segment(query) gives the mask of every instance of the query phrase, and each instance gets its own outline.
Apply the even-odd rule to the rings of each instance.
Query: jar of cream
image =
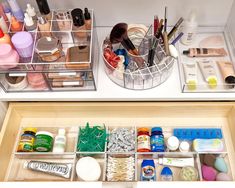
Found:
[[[10,46],[12,45],[6,44],[0,44],[0,69],[6,70],[12,68],[16,67],[18,65],[19,61],[19,56],[17,52]]]
[[[48,152],[52,151],[53,145],[53,134],[49,132],[45,131],[40,131],[36,133],[35,138],[34,146],[34,150],[40,152]]]
[[[39,38],[36,44],[36,46],[35,50],[41,60],[41,61],[48,62],[53,62],[59,59],[63,54],[62,47],[61,43],[59,39],[55,37],[51,37],[46,36]]]
[[[24,76],[10,76],[9,74],[5,74],[5,78],[6,82],[9,87],[9,89],[13,90],[17,90],[19,91],[25,89],[28,85],[27,78]]]

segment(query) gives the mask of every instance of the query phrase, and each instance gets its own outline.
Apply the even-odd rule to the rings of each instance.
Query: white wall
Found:
[[[228,21],[228,25],[227,25],[231,35],[231,40],[233,40],[232,43],[233,43],[233,47],[235,47],[235,2],[234,1],[233,5]],[[235,48],[233,50],[233,55],[235,58]]]
[[[0,102],[0,129],[1,131],[2,124],[5,117],[6,112],[7,108],[7,103],[5,102]]]
[[[60,9],[80,7],[82,8],[86,6],[90,8],[94,8],[96,17],[96,21],[98,26],[111,26],[118,22],[139,23],[151,23],[153,18],[153,14],[158,14],[163,17],[164,6],[167,5],[169,8],[169,22],[171,26],[181,16],[187,16],[192,8],[196,9],[198,13],[198,20],[201,25],[225,25],[233,2],[233,0],[48,0],[51,8],[55,8]],[[30,2],[35,5],[36,0],[17,0],[21,3],[22,7],[25,7],[27,2]]]

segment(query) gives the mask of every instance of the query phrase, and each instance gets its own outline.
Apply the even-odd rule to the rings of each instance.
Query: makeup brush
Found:
[[[177,30],[184,20],[182,17],[177,21],[177,22],[170,32],[169,32],[168,36],[168,40],[170,40],[176,32]]]
[[[118,43],[120,42],[128,51],[130,53],[134,55],[139,55],[139,54],[136,48],[129,38],[127,34],[127,30],[128,26],[126,23],[119,23],[115,25],[112,30],[110,35],[110,39],[111,43]]]
[[[165,7],[165,12],[164,25],[164,29],[163,38],[165,50],[167,56],[170,55],[169,48],[169,43],[167,33],[167,7]]]

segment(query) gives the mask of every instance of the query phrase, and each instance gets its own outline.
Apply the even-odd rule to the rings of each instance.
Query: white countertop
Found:
[[[97,91],[57,92],[33,92],[11,93],[4,93],[3,89],[0,92],[0,100],[3,101],[224,101],[235,100],[235,93],[182,93],[179,75],[178,65],[175,63],[172,75],[170,77],[166,82],[155,88],[147,90],[140,91],[132,90],[125,89],[117,85],[110,80],[107,76],[104,70],[103,65],[103,61],[100,55],[100,59],[98,73],[98,80],[96,81],[97,87]],[[99,38],[100,43],[110,31],[111,28],[102,27],[97,29],[98,34]]]

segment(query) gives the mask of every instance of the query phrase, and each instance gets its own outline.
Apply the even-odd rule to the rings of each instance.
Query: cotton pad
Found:
[[[91,157],[84,157],[79,159],[76,165],[76,171],[78,178],[84,181],[98,181],[101,175],[101,168],[99,164],[96,159],[95,159]]]

